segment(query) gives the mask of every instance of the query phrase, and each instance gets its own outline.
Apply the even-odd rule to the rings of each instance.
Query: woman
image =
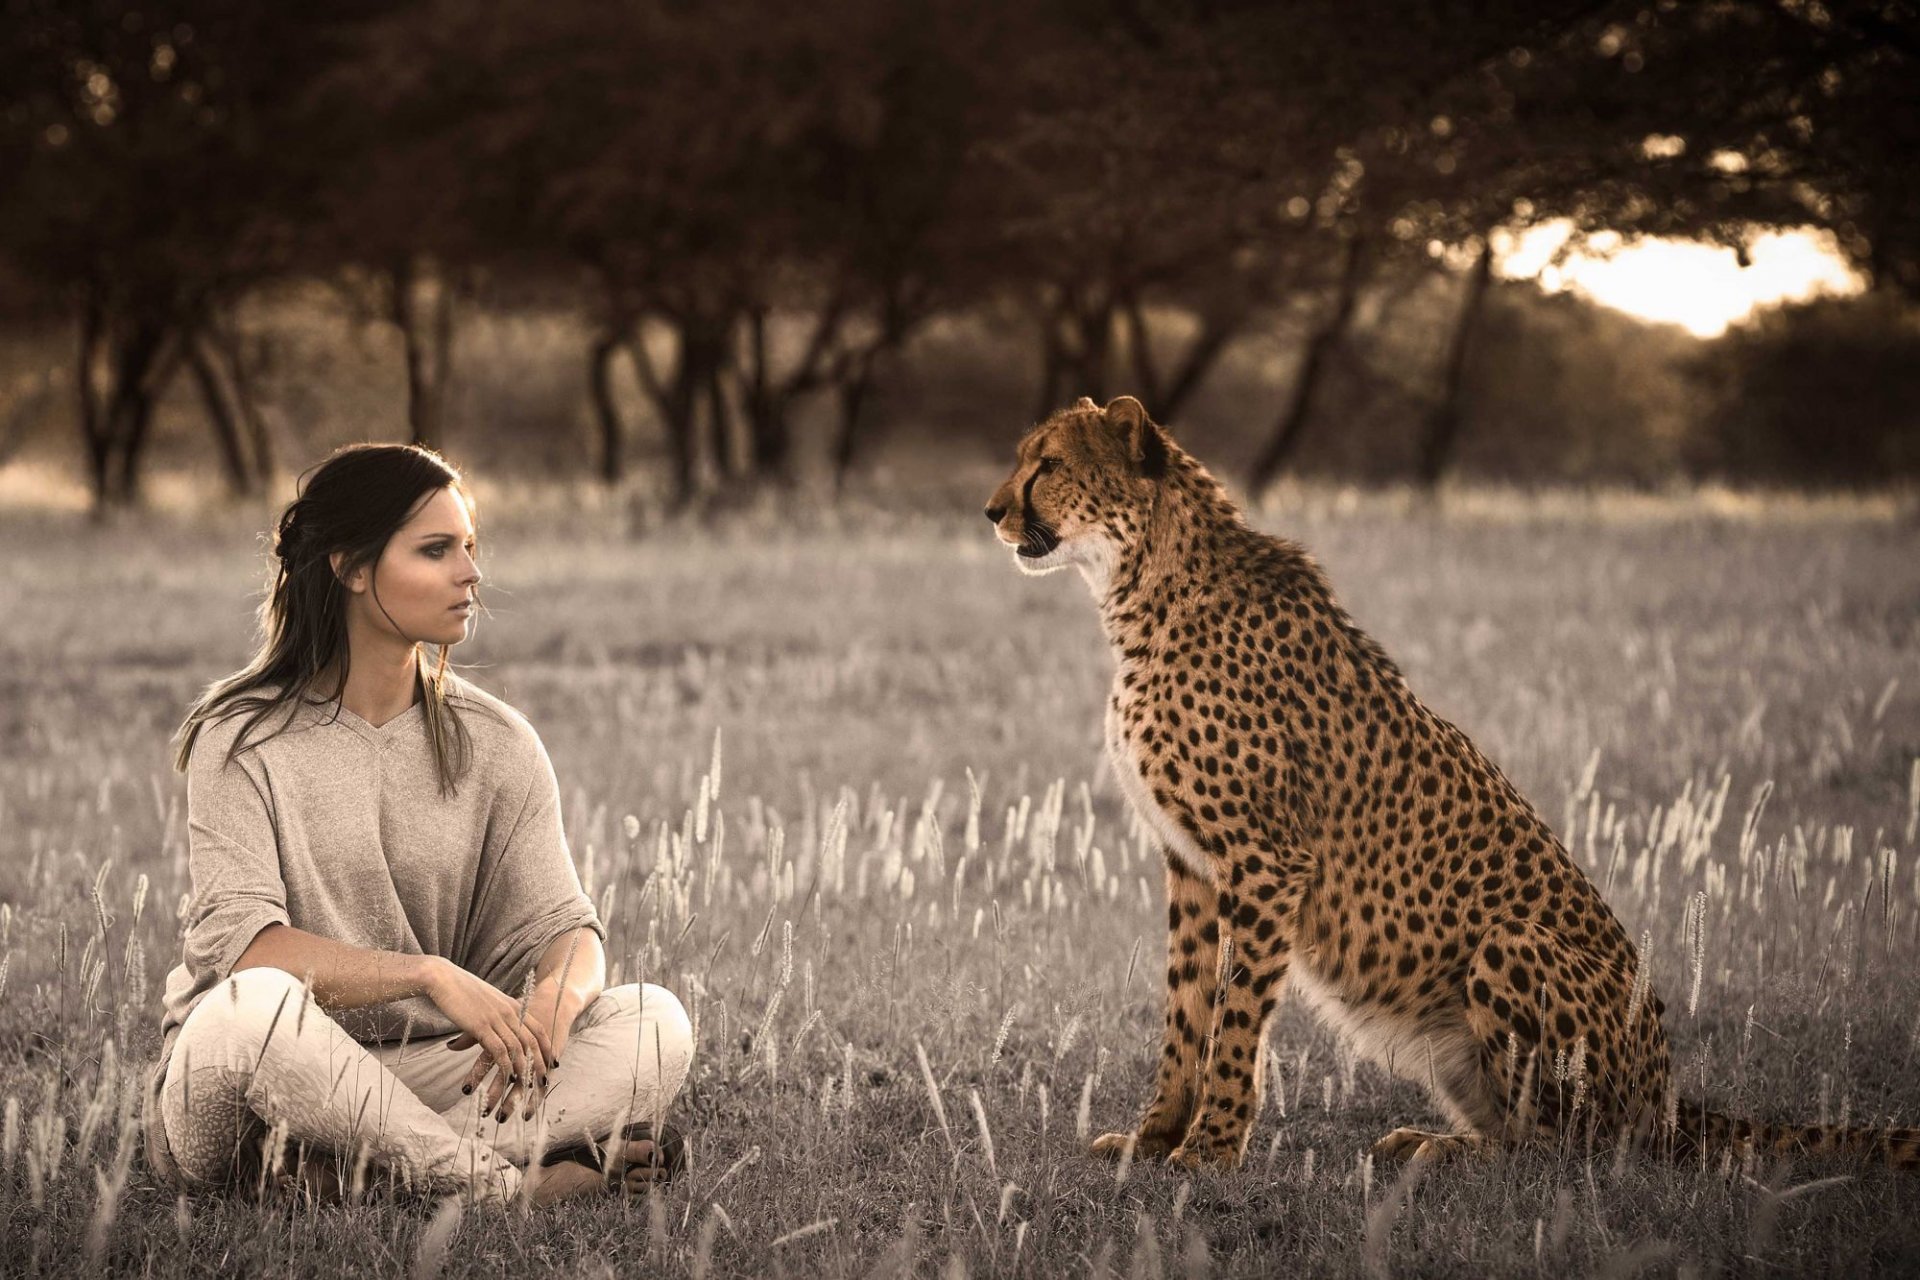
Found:
[[[213,685],[185,718],[175,763],[187,773],[193,901],[185,916],[184,957],[166,981],[162,1050],[147,1110],[147,1147],[156,1170],[186,1189],[232,1185],[277,1169],[287,1153],[347,1161],[356,1185],[367,1167],[417,1189],[503,1202],[522,1194],[538,1204],[601,1189],[632,1190],[669,1171],[674,1150],[659,1118],[685,1078],[693,1048],[687,1016],[669,991],[635,984],[605,990],[604,927],[582,889],[564,841],[556,781],[541,741],[518,712],[447,671],[447,649],[467,636],[479,583],[472,506],[455,471],[426,449],[364,445],[341,450],[320,467],[279,520],[261,650],[247,668]]]

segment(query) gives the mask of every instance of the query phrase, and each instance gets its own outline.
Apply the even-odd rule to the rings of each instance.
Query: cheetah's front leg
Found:
[[[1231,875],[1228,887],[1220,892],[1218,910],[1227,935],[1222,963],[1225,975],[1212,1042],[1202,1066],[1200,1091],[1188,1129],[1169,1161],[1184,1168],[1238,1168],[1261,1103],[1263,1074],[1260,1061],[1266,1028],[1282,992],[1292,950],[1299,878],[1293,869],[1254,855]]]
[[[1213,1026],[1220,931],[1216,889],[1208,880],[1198,876],[1169,851],[1167,857],[1168,945],[1166,1021],[1156,1089],[1136,1132],[1108,1133],[1095,1140],[1094,1152],[1118,1157],[1131,1142],[1137,1159],[1160,1158],[1172,1151],[1187,1133],[1199,1089],[1200,1062]]]

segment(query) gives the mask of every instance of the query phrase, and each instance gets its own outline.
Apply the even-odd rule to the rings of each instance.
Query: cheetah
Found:
[[[1381,1160],[1426,1162],[1579,1133],[1680,1154],[1744,1159],[1760,1151],[1834,1153],[1920,1167],[1920,1131],[1760,1125],[1733,1120],[1676,1097],[1660,1001],[1622,924],[1533,807],[1459,729],[1425,707],[1381,647],[1354,624],[1301,546],[1251,529],[1217,480],[1125,395],[1102,408],[1086,397],[1030,430],[984,512],[1025,573],[1076,567],[1090,586],[1117,664],[1105,720],[1106,748],[1122,791],[1164,850],[1168,928],[1164,1038],[1155,1091],[1135,1130],[1098,1137],[1095,1152],[1161,1158],[1186,1169],[1238,1167],[1261,1102],[1263,1038],[1283,991],[1295,991],[1369,1059],[1428,1090],[1448,1129],[1396,1128],[1372,1148]]]

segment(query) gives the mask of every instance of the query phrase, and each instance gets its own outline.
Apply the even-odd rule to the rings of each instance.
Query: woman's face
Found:
[[[482,577],[474,558],[476,549],[474,525],[467,502],[458,491],[448,486],[433,493],[390,538],[372,573],[364,566],[346,578],[352,606],[372,628],[409,642],[451,645],[463,640],[475,608],[475,590]]]

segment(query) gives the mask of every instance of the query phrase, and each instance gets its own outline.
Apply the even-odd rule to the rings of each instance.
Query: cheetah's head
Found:
[[[1001,541],[1013,549],[1016,564],[1024,572],[1041,575],[1073,564],[1082,568],[1091,581],[1102,578],[1142,525],[1152,502],[1153,487],[1167,467],[1169,444],[1138,399],[1123,395],[1102,408],[1084,396],[1071,408],[1056,412],[1020,440],[1015,469],[992,495],[985,512]]]

